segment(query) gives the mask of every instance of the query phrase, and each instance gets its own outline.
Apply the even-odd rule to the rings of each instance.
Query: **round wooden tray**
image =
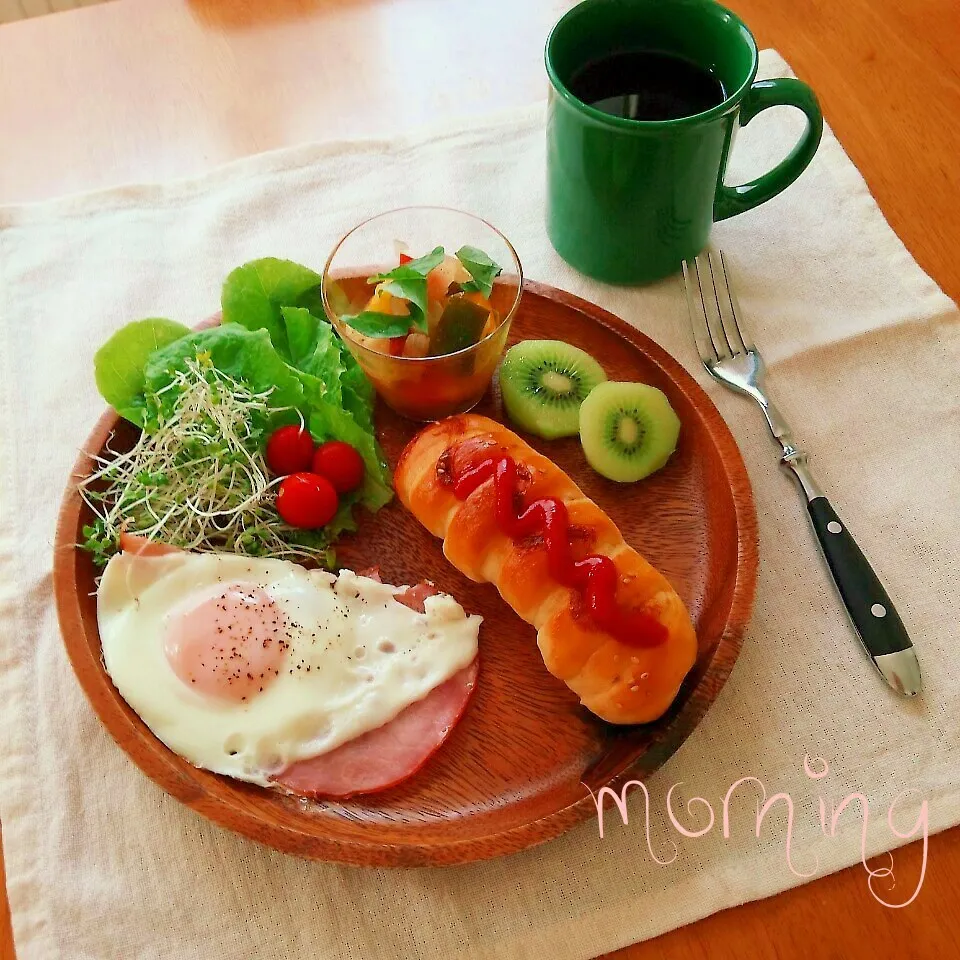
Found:
[[[357,569],[377,563],[386,582],[401,584],[427,578],[455,596],[469,612],[482,613],[479,684],[468,711],[442,749],[407,784],[376,795],[329,803],[310,803],[199,770],[163,747],[121,698],[102,666],[94,590],[95,570],[88,554],[74,547],[90,517],[71,480],[61,510],[56,540],[54,582],[61,632],[77,677],[103,724],[143,772],[183,803],[219,824],[293,855],[363,865],[399,866],[456,864],[505,855],[555,837],[597,811],[589,791],[646,777],[675,752],[718,695],[736,660],[753,601],[758,556],[755,511],[747,473],[733,438],[710,399],[682,367],[647,337],[597,306],[547,286],[528,283],[509,339],[558,338],[586,349],[600,361],[611,380],[642,380],[665,391],[682,422],[679,448],[664,469],[642,483],[626,487],[604,480],[587,466],[577,439],[534,441],[534,446],[555,460],[618,524],[625,538],[669,578],[690,610],[698,634],[698,659],[669,712],[655,724],[614,728],[585,711],[564,684],[547,673],[537,650],[534,631],[503,602],[492,585],[469,582],[444,559],[440,544],[397,502],[362,520],[359,531],[338,548],[339,563]],[[418,427],[381,408],[376,419],[382,443],[391,464]],[[135,430],[110,412],[102,417],[83,449],[98,452],[115,430],[114,448],[133,442]],[[502,419],[496,383],[476,411]],[[77,477],[88,475],[92,460],[84,453],[74,469]]]

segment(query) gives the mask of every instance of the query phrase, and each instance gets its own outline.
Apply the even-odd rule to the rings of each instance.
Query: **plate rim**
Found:
[[[89,473],[93,460],[89,450],[99,451],[121,418],[109,407],[98,419],[70,473],[58,516],[54,545],[53,586],[61,638],[82,691],[103,726],[140,771],[184,805],[222,827],[286,853],[303,858],[372,867],[441,866],[469,863],[513,854],[556,838],[598,811],[593,794],[536,819],[484,835],[438,843],[403,844],[332,837],[300,830],[289,824],[267,823],[225,796],[213,796],[168,764],[167,749],[142,722],[133,724],[110,696],[97,695],[114,689],[105,669],[86,641],[76,575],[76,532],[83,504],[76,479]],[[702,678],[679,710],[658,733],[649,750],[605,784],[618,794],[630,780],[645,779],[671,757],[700,723],[726,683],[740,653],[755,599],[759,557],[758,525],[752,488],[742,455],[731,432],[709,395],[686,369],[650,337],[600,305],[548,284],[526,280],[521,300],[529,294],[575,310],[629,342],[681,389],[704,423],[716,445],[733,502],[737,536],[737,561],[732,592],[724,626]],[[709,677],[712,697],[696,696]]]

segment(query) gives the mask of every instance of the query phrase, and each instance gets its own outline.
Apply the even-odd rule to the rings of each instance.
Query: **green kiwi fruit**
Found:
[[[507,351],[500,370],[499,379],[504,405],[511,420],[525,430],[547,439],[576,435],[579,429],[579,411],[581,403],[596,386],[607,378],[600,364],[586,352],[563,341],[549,340],[527,340],[515,345]]]
[[[625,382],[604,382],[596,387],[581,405],[579,430],[583,449],[587,460],[598,473],[611,480],[627,483],[643,479],[664,465],[676,448],[680,427],[680,421],[665,395],[659,390],[646,384]]]

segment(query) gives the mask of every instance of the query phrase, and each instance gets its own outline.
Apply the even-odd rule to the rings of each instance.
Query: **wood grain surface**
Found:
[[[338,562],[357,571],[377,564],[385,581],[398,584],[427,579],[457,598],[467,611],[482,614],[479,681],[468,710],[440,751],[411,780],[383,793],[304,808],[299,799],[199,770],[164,747],[122,699],[103,668],[96,612],[96,570],[89,555],[74,547],[93,515],[71,483],[65,497],[55,541],[54,588],[61,631],[74,670],[92,706],[112,736],[146,774],[192,809],[246,836],[295,855],[365,865],[442,865],[500,856],[553,838],[595,812],[592,793],[652,773],[678,748],[716,698],[736,660],[752,605],[757,567],[756,517],[748,477],[734,439],[707,395],[684,369],[644,334],[600,308],[543,284],[527,283],[507,341],[556,337],[590,350],[612,379],[646,381],[665,392],[683,424],[678,449],[663,469],[629,490],[596,474],[586,462],[577,438],[533,442],[538,451],[554,460],[615,522],[626,540],[668,577],[690,612],[697,632],[698,658],[670,709],[659,721],[641,726],[613,727],[585,711],[565,684],[546,673],[533,630],[502,601],[492,584],[469,581],[444,558],[440,543],[396,500],[374,515],[363,513],[357,533],[338,544]],[[376,427],[391,466],[420,426],[378,404]],[[101,453],[108,438],[115,452],[132,447],[137,430],[108,412],[82,449]],[[504,419],[495,384],[475,412]],[[85,477],[93,461],[84,453],[73,474]]]
[[[440,3],[393,0],[119,0],[112,3],[0,27],[0,123],[7,147],[0,152],[0,203],[32,200],[131,181],[150,181],[194,173],[235,157],[306,140],[409,128],[430,119],[508,107],[544,95],[540,53],[548,25],[567,5],[559,0],[485,0],[490,20],[470,17],[471,31],[449,30],[447,24],[475,4],[453,0]],[[960,124],[960,23],[955,0],[833,0],[729,0],[765,46],[775,46],[818,93],[828,122],[865,178],[891,225],[919,262],[955,300],[960,298]],[[931,838],[928,874],[921,897],[907,910],[892,911],[878,905],[865,890],[862,868],[855,867],[767,900],[736,908],[619,953],[618,960],[775,957],[781,960],[951,957],[960,956],[960,918],[950,906],[960,900],[960,829]],[[394,34],[399,21],[430,50],[430,57],[379,58],[364,71],[349,69]],[[921,849],[916,843],[894,855],[905,878],[918,876]],[[0,957],[14,956],[9,926],[2,925]]]
[[[108,0],[0,0],[0,24],[33,17],[41,16],[91,5],[95,3],[108,2]]]

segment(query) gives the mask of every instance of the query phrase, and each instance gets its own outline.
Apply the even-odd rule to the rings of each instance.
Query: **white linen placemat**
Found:
[[[830,805],[857,790],[870,802],[865,848],[870,854],[901,844],[886,821],[891,801],[908,787],[920,791],[896,806],[894,826],[908,833],[926,801],[930,833],[960,821],[960,673],[955,648],[958,631],[960,340],[957,309],[920,270],[884,221],[859,175],[829,131],[810,170],[782,196],[715,229],[735,269],[740,299],[771,368],[772,386],[837,507],[884,579],[918,647],[927,687],[923,699],[905,702],[879,682],[846,624],[807,528],[803,504],[778,462],[757,410],[708,381],[696,359],[677,277],[644,289],[616,289],[582,278],[553,254],[543,228],[544,132],[542,104],[488,125],[393,141],[308,146],[238,162],[199,179],[0,210],[1,595],[2,631],[0,804],[9,891],[19,958],[136,958],[468,958],[580,960],[685,924],[726,906],[765,896],[859,860],[862,816],[853,802],[832,839],[818,826],[818,797]],[[498,861],[448,869],[372,870],[298,861],[217,828],[177,803],[141,775],[97,723],[71,672],[60,640],[51,593],[52,538],[60,497],[79,445],[104,407],[93,385],[91,355],[112,330],[131,318],[160,314],[193,323],[216,309],[221,281],[232,267],[260,255],[287,257],[319,267],[339,234],[369,214],[416,201],[449,204],[490,218],[514,241],[528,275],[592,299],[642,328],[682,362],[711,393],[738,439],[755,486],[762,556],[755,614],[739,661],[721,697],[679,753],[650,782],[649,848],[642,797],[634,795],[629,826],[608,812],[604,840],[592,821],[550,844]],[[798,129],[789,111],[770,111],[743,131],[736,146],[736,173],[762,170],[785,153]],[[793,798],[792,873],[786,858],[787,819],[778,803],[756,838],[751,786],[731,806],[729,838],[724,840],[720,805],[730,785],[750,775]],[[718,820],[699,839],[681,836],[666,814],[666,791],[681,781],[673,799],[677,820],[692,832],[710,820],[704,804],[683,808],[697,794],[711,801]],[[898,904],[910,898],[919,877],[874,878],[876,895]],[[805,755],[829,763],[828,775],[816,781],[803,770]],[[762,58],[762,76],[783,75],[788,67],[769,51]]]

